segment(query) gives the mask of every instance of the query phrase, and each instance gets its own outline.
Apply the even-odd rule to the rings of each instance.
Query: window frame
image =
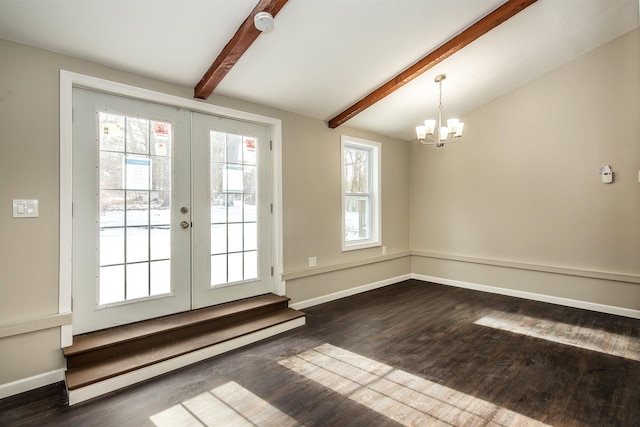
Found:
[[[341,237],[342,252],[381,246],[382,242],[381,217],[381,143],[373,141],[342,135],[341,140]],[[347,241],[346,236],[346,213],[347,197],[351,196],[364,196],[368,198],[369,202],[369,217],[370,223],[369,238]],[[368,161],[368,193],[346,193],[345,158],[345,149],[352,149],[365,150],[369,152]]]

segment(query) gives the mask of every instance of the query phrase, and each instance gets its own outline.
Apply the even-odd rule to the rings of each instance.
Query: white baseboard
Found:
[[[75,390],[69,390],[69,406],[73,405],[105,394],[189,365],[256,342],[304,325],[307,321],[302,317],[243,336],[212,346],[174,358],[112,378]]]
[[[64,381],[64,369],[58,369],[34,376],[18,380],[8,383],[0,385],[0,399],[18,394],[58,382]]]
[[[403,275],[369,284],[341,291],[302,301],[296,303],[290,304],[290,308],[298,310],[343,298],[390,285],[404,281],[412,278],[410,273]]]
[[[498,287],[491,286],[472,283],[436,277],[417,274],[411,274],[411,278],[418,280],[451,286],[491,293],[522,298],[537,301],[551,303],[576,308],[633,318],[640,319],[640,310],[630,309],[585,301],[547,295]]]

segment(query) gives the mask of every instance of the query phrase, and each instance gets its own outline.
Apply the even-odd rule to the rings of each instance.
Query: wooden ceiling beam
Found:
[[[417,62],[388,81],[329,121],[328,126],[333,129],[339,126],[374,104],[397,90],[477,39],[531,5],[538,0],[510,0],[499,7],[473,24],[469,27],[429,53]]]
[[[199,82],[194,89],[194,98],[207,99],[212,92],[260,34],[260,32],[254,25],[253,19],[256,14],[260,12],[269,12],[274,18],[281,8],[286,4],[287,0],[260,0],[256,6],[218,56]]]

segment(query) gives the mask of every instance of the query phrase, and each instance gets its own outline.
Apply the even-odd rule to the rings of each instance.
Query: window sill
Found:
[[[346,252],[356,250],[364,249],[368,248],[379,247],[382,245],[380,241],[376,241],[372,242],[371,241],[367,242],[355,244],[352,244],[346,245],[343,241],[342,252]]]

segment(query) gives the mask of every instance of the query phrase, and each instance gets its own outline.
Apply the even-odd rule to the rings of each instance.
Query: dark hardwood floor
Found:
[[[308,325],[118,392],[67,408],[59,384],[0,401],[0,426],[183,426],[191,425],[342,426],[478,425],[499,426],[549,425],[556,426],[640,426],[640,320],[410,280],[388,287],[306,309]]]

